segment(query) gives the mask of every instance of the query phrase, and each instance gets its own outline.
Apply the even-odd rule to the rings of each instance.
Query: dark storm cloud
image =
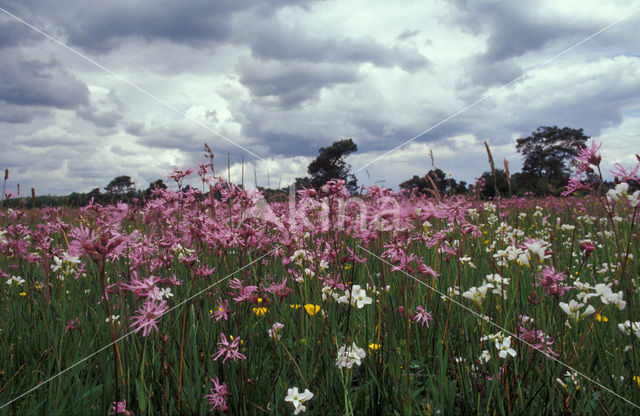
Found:
[[[563,47],[568,47],[593,31],[593,26],[577,22],[567,22],[565,18],[547,13],[541,14],[535,5],[525,5],[514,2],[473,2],[459,1],[454,20],[462,24],[462,28],[477,35],[486,32],[488,36],[485,50],[470,58],[468,68],[470,83],[477,86],[492,86],[508,83],[523,73],[521,68],[511,60],[541,49],[556,41],[565,41]],[[459,86],[464,87],[468,84],[464,82]]]
[[[16,142],[22,147],[39,148],[55,147],[58,150],[63,150],[67,157],[72,154],[77,154],[85,152],[93,152],[96,145],[92,140],[88,140],[87,136],[74,131],[69,131],[55,126],[51,126],[34,133],[28,136],[18,137]]]
[[[274,98],[282,109],[289,109],[303,102],[316,98],[323,88],[329,88],[337,84],[356,82],[359,77],[357,69],[345,66],[272,62],[268,64],[257,65],[246,61],[239,65],[238,71],[240,75],[240,80],[251,92],[254,97],[267,98]]]
[[[523,75],[524,72],[521,66],[511,60],[503,61],[493,61],[484,56],[476,56],[468,60],[467,76],[462,79],[455,85],[461,97],[467,96],[474,101],[487,93],[485,88],[493,86],[501,86],[511,82]]]
[[[81,105],[87,105],[89,92],[87,86],[63,68],[59,62],[52,60],[46,62],[35,59],[26,59],[20,53],[6,52],[0,51],[0,95],[0,100],[10,104],[25,106],[42,106],[69,109],[75,108]]]
[[[0,49],[12,47],[27,43],[31,43],[40,39],[36,32],[19,22],[11,20],[12,21],[0,21]],[[7,18],[9,17],[3,16],[1,18]]]
[[[36,117],[47,115],[50,111],[45,108],[39,108],[33,107],[25,108],[24,106],[6,103],[0,99],[0,122],[11,123],[28,123]]]
[[[198,146],[202,148],[202,144],[198,137],[204,135],[204,132],[198,132],[199,127],[195,125],[188,126],[176,124],[172,124],[164,126],[151,128],[144,128],[140,130],[138,139],[136,140],[138,144],[154,148],[167,149],[178,149],[190,150],[194,149]]]
[[[80,107],[76,112],[77,115],[86,120],[92,122],[95,126],[103,128],[114,128],[120,120],[122,120],[125,107],[124,103],[117,97],[115,91],[111,90],[106,97],[102,97],[96,100],[96,102],[91,102],[90,105]]]
[[[316,155],[318,148],[331,143],[335,138],[330,137],[327,131],[327,137],[301,133],[292,131],[288,132],[264,127],[259,120],[251,120],[244,124],[242,128],[245,135],[258,138],[258,140],[268,146],[268,153],[264,153],[264,156],[268,156],[283,155],[287,156],[308,155]]]
[[[429,67],[430,61],[416,50],[398,45],[388,47],[370,38],[345,38],[312,36],[305,33],[304,28],[295,26],[290,27],[280,26],[273,26],[273,22],[260,22],[261,24],[253,26],[246,39],[251,47],[253,56],[263,59],[274,59],[282,61],[299,61],[317,63],[325,62],[335,64],[354,63],[352,64],[369,63],[379,67],[399,67],[408,72],[414,72]]]
[[[304,6],[308,1],[301,2],[292,0],[269,0],[260,2],[231,0],[218,1],[198,0],[182,3],[169,0],[143,1],[78,2],[74,0],[63,0],[48,4],[32,0],[24,1],[2,1],[0,4],[11,12],[32,21],[43,21],[56,27],[57,31],[65,34],[69,43],[89,51],[102,53],[111,51],[127,39],[138,38],[152,41],[160,39],[178,43],[201,46],[209,43],[228,40],[233,32],[233,19],[235,14],[244,11],[252,11],[262,18],[268,18],[279,9],[289,5]]]

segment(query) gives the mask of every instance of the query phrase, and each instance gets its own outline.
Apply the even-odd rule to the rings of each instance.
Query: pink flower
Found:
[[[117,259],[124,251],[129,243],[134,240],[135,234],[128,235],[124,235],[120,233],[112,227],[108,226],[102,230],[100,235],[96,235],[93,230],[80,225],[79,227],[71,230],[70,235],[74,240],[70,242],[68,252],[71,255],[80,257],[84,255],[87,255],[96,261],[106,258],[113,260]]]
[[[159,331],[155,320],[166,312],[168,309],[167,303],[164,301],[147,300],[136,312],[139,314],[130,318],[135,321],[129,327],[135,327],[134,333],[142,331],[142,335],[145,337],[149,335],[152,329]]]
[[[547,267],[541,271],[537,281],[533,286],[542,286],[546,294],[555,296],[557,298],[563,295],[568,291],[572,289],[572,286],[567,286],[562,283],[566,278],[566,273],[558,272],[551,267]]]
[[[595,252],[595,247],[591,241],[586,240],[580,242],[579,247],[585,257],[588,257],[594,250]]]
[[[609,171],[622,182],[627,182],[631,180],[640,182],[640,176],[638,176],[640,169],[640,164],[639,162],[632,171],[628,172],[626,170],[620,163],[614,163],[616,170]]]
[[[114,401],[112,406],[109,412],[109,415],[119,415],[121,414],[127,416],[133,416],[134,414],[133,412],[126,409],[127,404],[126,400],[122,400],[124,401],[116,402]]]
[[[581,149],[575,159],[578,165],[578,172],[593,172],[593,169],[590,168],[590,165],[599,166],[601,160],[601,156],[598,152],[602,145],[602,143],[596,145],[594,140],[592,141],[591,146]]]
[[[554,344],[554,341],[550,337],[546,335],[540,330],[534,330],[536,329],[529,330],[519,325],[520,338],[530,344],[534,348],[544,353],[549,359],[551,355],[555,356],[559,356],[550,346]]]
[[[220,383],[217,376],[215,379],[210,378],[214,385],[211,389],[209,394],[204,396],[212,407],[210,410],[211,411],[217,410],[224,411],[228,410],[225,397],[231,395],[225,382]]]
[[[64,332],[66,333],[72,330],[78,329],[79,328],[75,326],[79,324],[79,318],[74,318],[76,319],[71,320],[67,326],[66,325],[65,330]]]
[[[229,302],[225,298],[224,302],[222,299],[218,299],[218,306],[214,311],[212,315],[215,317],[216,321],[221,320],[221,319],[228,320],[228,315],[232,312],[229,308]]]
[[[223,357],[223,365],[227,359],[233,359],[234,361],[238,359],[246,359],[246,356],[238,352],[240,340],[240,337],[235,338],[231,337],[233,342],[229,343],[224,333],[223,332],[220,336],[221,340],[218,344],[220,350],[214,355],[212,355],[213,360],[215,361],[221,357]]]
[[[292,289],[286,287],[287,280],[286,276],[282,283],[278,284],[273,284],[267,287],[264,287],[264,291],[274,294],[275,293],[278,297],[280,301],[287,297],[292,291]]]
[[[427,312],[426,311],[422,306],[418,305],[416,308],[416,313],[411,317],[412,321],[417,323],[418,322],[422,324],[424,326],[428,328],[430,324],[430,323],[433,319],[431,313]]]
[[[424,264],[420,264],[418,267],[418,272],[422,273],[423,277],[425,278],[428,276],[433,276],[431,277],[436,278],[440,275],[430,267]]]
[[[567,196],[574,192],[578,190],[582,190],[591,191],[593,185],[589,182],[583,183],[580,175],[579,177],[574,177],[570,178],[568,183],[566,186],[566,190],[562,192],[561,196]]]
[[[152,275],[147,278],[139,279],[137,272],[133,271],[132,273],[131,284],[123,283],[121,285],[123,289],[131,291],[136,294],[137,297],[142,298],[147,297],[153,292],[156,285],[158,283],[163,279]]]
[[[202,277],[206,277],[210,276],[215,272],[215,268],[212,268],[200,267],[195,269],[195,274]]]

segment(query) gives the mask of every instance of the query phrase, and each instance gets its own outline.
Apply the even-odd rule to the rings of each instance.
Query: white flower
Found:
[[[488,288],[487,286],[481,286],[479,287],[472,287],[468,290],[463,293],[462,296],[469,299],[473,301],[480,306],[486,297],[486,293]]]
[[[496,294],[502,296],[506,299],[506,287],[509,283],[509,279],[501,277],[499,274],[488,274],[485,278],[483,286],[488,286],[486,287],[492,289],[491,293]]]
[[[354,341],[351,346],[344,345],[340,347],[337,356],[336,364],[338,368],[342,368],[346,367],[350,369],[354,363],[361,366],[361,360],[366,357],[366,353],[364,349],[357,347]]]
[[[595,309],[589,304],[586,309],[582,312],[579,310],[586,304],[579,303],[572,299],[569,304],[562,302],[559,303],[560,308],[575,321],[578,321],[581,317],[590,315],[594,313]]]
[[[607,198],[611,201],[616,201],[620,198],[627,198],[629,185],[625,182],[623,182],[618,184],[615,188],[608,191],[607,194]]]
[[[172,293],[170,288],[159,288],[154,286],[151,292],[149,293],[148,298],[159,301],[164,299],[168,299],[173,296],[173,293]]]
[[[525,252],[523,252],[518,255],[516,260],[517,264],[527,266],[525,267],[530,267],[530,260],[529,253]]]
[[[541,263],[546,259],[550,258],[551,256],[545,254],[548,247],[550,243],[540,240],[535,240],[524,244],[531,255],[536,255]]]
[[[307,251],[303,249],[299,249],[294,252],[293,256],[291,256],[289,260],[296,263],[297,265],[302,266],[303,261],[307,260],[307,261],[311,260],[310,256]]]
[[[632,331],[636,337],[640,338],[640,322],[631,322],[628,320],[621,324],[618,324],[619,329],[624,333],[630,335]]]
[[[55,256],[54,257],[53,259],[55,264],[53,265],[52,266],[52,271],[58,271],[62,266],[62,261],[59,257]]]
[[[516,356],[516,352],[515,350],[511,348],[511,337],[509,336],[510,337],[505,337],[500,343],[497,339],[495,344],[497,349],[500,351],[498,355],[502,358],[507,358],[507,355],[512,355],[510,356],[514,357]]]
[[[332,287],[328,285],[324,285],[321,290],[322,296],[323,301],[327,301],[328,297],[332,297],[334,300],[339,301],[339,294],[335,293]]]
[[[108,316],[105,320],[105,322],[109,322],[113,321],[115,322],[119,320],[120,316],[118,315],[111,315],[110,319]]]
[[[594,288],[597,296],[598,294],[603,304],[612,304],[616,306],[619,310],[623,310],[626,306],[626,303],[623,299],[623,292],[613,293],[609,285],[603,284],[597,284]]]
[[[479,358],[480,362],[484,362],[485,363],[490,361],[491,356],[488,350],[483,350]]]
[[[270,330],[268,332],[269,337],[273,338],[280,341],[281,335],[277,333],[285,326],[279,322],[275,322],[272,326]]]
[[[358,287],[358,292],[352,291],[353,293],[351,294],[352,298],[352,302],[356,301],[355,302],[355,303],[358,308],[362,308],[367,304],[371,304],[372,302],[372,298],[368,297],[365,290]]]
[[[340,303],[346,304],[350,304],[353,306],[357,306],[357,308],[362,308],[366,305],[372,303],[372,299],[366,295],[366,290],[361,288],[360,285],[353,285],[350,291],[348,290],[345,291],[345,295],[339,297],[337,300]]]
[[[640,190],[636,191],[632,194],[628,196],[628,199],[630,204],[633,208],[637,207],[640,202]]]
[[[294,407],[294,415],[298,414],[306,411],[306,407],[301,403],[303,403],[313,398],[314,395],[307,388],[301,394],[296,386],[287,390],[287,396],[285,397],[285,401],[291,402]]]
[[[17,284],[18,286],[22,286],[25,282],[25,280],[20,276],[11,276],[6,282],[7,285]]]

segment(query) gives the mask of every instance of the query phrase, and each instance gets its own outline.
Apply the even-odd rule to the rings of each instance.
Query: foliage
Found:
[[[509,197],[513,194],[516,194],[518,189],[517,185],[517,181],[512,178],[508,180],[507,172],[503,169],[496,169],[495,175],[490,171],[485,171],[480,177],[484,182],[484,186],[482,190],[482,193],[485,198],[492,198],[498,196]],[[495,194],[497,189],[498,195]],[[511,186],[509,183],[510,180]]]
[[[415,175],[410,179],[398,185],[401,189],[410,190],[416,188],[419,193],[426,195],[433,195],[434,188],[431,182],[432,180],[440,196],[462,194],[467,191],[466,181],[457,182],[453,177],[446,178],[448,177],[441,169],[437,168],[429,171],[426,176],[420,177]],[[428,180],[427,176],[431,177],[431,181]]]
[[[133,192],[135,184],[130,176],[124,175],[114,178],[104,189],[110,194],[119,196]]]
[[[346,181],[348,190],[352,193],[357,192],[357,181],[354,175],[350,173],[350,166],[346,163],[345,159],[349,154],[358,151],[357,144],[350,138],[337,141],[326,147],[319,148],[319,155],[308,165],[308,173],[311,177],[311,183],[314,188],[318,189],[331,179],[342,179]]]
[[[517,139],[516,144],[517,151],[523,156],[524,161],[520,179],[521,185],[539,195],[550,194],[559,195],[568,182],[571,168],[570,162],[580,151],[586,147],[586,141],[590,138],[583,133],[583,129],[574,129],[566,127],[560,129],[556,126],[541,126],[529,136]]]

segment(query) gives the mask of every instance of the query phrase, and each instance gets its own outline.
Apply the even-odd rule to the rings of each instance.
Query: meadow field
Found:
[[[203,414],[441,415],[456,414],[629,414],[640,411],[640,358],[638,195],[621,184],[609,192],[553,198],[499,198],[494,200],[401,193],[373,186],[352,197],[338,179],[317,190],[298,190],[295,197],[267,203],[258,192],[249,192],[210,175],[205,164],[200,170],[204,190],[158,190],[154,198],[139,204],[89,205],[80,209],[0,210],[0,412],[4,414],[122,414],[126,415]],[[175,171],[171,176],[180,185],[189,171]]]

